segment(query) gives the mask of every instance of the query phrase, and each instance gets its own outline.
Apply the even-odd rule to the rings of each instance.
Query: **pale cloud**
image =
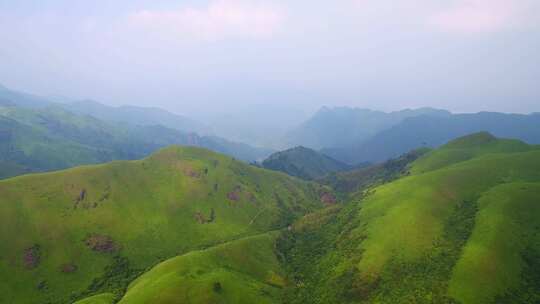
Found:
[[[362,15],[362,19],[370,21],[367,25],[374,26],[378,24],[402,26],[407,25],[417,26],[419,29],[423,29],[462,34],[475,34],[499,32],[507,30],[528,28],[539,25],[540,1],[536,0],[409,0],[351,0],[358,13]]]
[[[261,39],[270,37],[281,29],[286,15],[278,7],[246,1],[232,0],[214,0],[204,7],[199,8],[189,7],[173,10],[140,10],[129,15],[128,20],[130,26],[157,36],[175,39],[192,38],[215,41],[231,38],[238,38]]]
[[[435,13],[428,18],[428,24],[444,31],[462,33],[486,33],[526,27],[532,25],[534,21],[530,19],[529,13],[533,10],[538,9],[537,1],[525,0],[462,0],[455,1],[453,6]]]

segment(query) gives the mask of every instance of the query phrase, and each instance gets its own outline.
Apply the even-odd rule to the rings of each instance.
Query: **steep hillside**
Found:
[[[222,155],[198,148],[170,147],[140,161],[120,161],[101,165],[80,167],[58,172],[23,176],[0,181],[0,299],[0,303],[68,303],[92,296],[81,303],[107,303],[113,295],[115,299],[122,296],[128,284],[146,270],[163,260],[220,244],[224,246],[183,257],[166,264],[172,267],[184,267],[185,260],[196,261],[201,265],[188,270],[201,279],[193,283],[193,290],[207,290],[203,281],[219,280],[224,297],[235,297],[230,293],[236,277],[241,277],[251,285],[255,283],[272,294],[276,292],[272,285],[281,284],[277,270],[274,277],[265,278],[266,273],[250,267],[242,273],[230,270],[239,265],[232,255],[229,260],[221,255],[241,250],[256,255],[261,263],[274,267],[272,246],[268,245],[273,236],[267,232],[285,227],[297,217],[321,207],[321,199],[328,190],[284,175],[250,166]],[[164,290],[170,291],[168,285],[154,285],[165,281],[167,266],[159,266],[132,284],[127,295],[140,292],[149,297]],[[141,292],[145,278],[159,278],[149,289]],[[224,269],[209,273],[208,266],[221,264]],[[252,248],[248,237],[258,235]],[[201,299],[192,303],[207,303]],[[185,281],[192,278],[186,273]],[[125,303],[132,303],[128,296]]]
[[[327,209],[309,216],[294,224],[291,232],[284,233],[278,242],[287,276],[294,282],[285,289],[285,302],[293,303],[537,303],[540,299],[540,219],[540,149],[517,141],[495,139],[490,134],[480,133],[454,141],[421,157],[409,166],[410,175],[356,194],[354,199],[342,208]]]
[[[8,177],[31,172],[41,172],[62,169],[84,164],[94,164],[113,160],[132,159],[140,159],[161,148],[173,144],[200,146],[230,155],[246,161],[252,161],[262,159],[272,152],[268,150],[256,148],[214,137],[203,137],[190,133],[184,133],[158,125],[146,126],[140,126],[108,123],[89,116],[76,115],[59,107],[52,106],[39,109],[33,109],[17,107],[0,107],[0,178]]]
[[[420,147],[437,147],[454,138],[477,132],[486,131],[496,136],[506,138],[515,138],[531,144],[540,144],[540,115],[536,114],[527,115],[483,112],[471,114],[455,114],[443,117],[421,116],[409,118],[391,128],[382,131],[366,141],[359,141],[342,149],[326,149],[322,151],[334,158],[350,164],[365,162],[377,162],[386,160]]]
[[[364,141],[375,135],[379,132],[398,124],[408,117],[413,117],[421,115],[427,115],[437,117],[443,117],[451,114],[446,111],[427,108],[412,110],[405,110],[388,113],[384,112],[365,109],[342,107],[331,108],[323,107],[312,117],[297,128],[291,131],[287,136],[286,141],[292,145],[300,145],[316,149],[326,148],[345,147]]]
[[[323,177],[324,176],[329,173],[350,169],[350,166],[335,160],[323,154],[321,154],[311,149],[302,146],[275,153],[270,156],[261,163],[264,168],[284,172],[292,176],[294,176],[309,180]]]

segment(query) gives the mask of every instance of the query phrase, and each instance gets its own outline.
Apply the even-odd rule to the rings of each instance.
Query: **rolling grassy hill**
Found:
[[[487,133],[479,133],[456,140],[421,157],[409,166],[410,175],[354,194],[352,202],[340,208],[327,209],[307,216],[295,224],[292,232],[283,234],[278,243],[287,273],[293,284],[288,285],[285,292],[285,303],[536,303],[540,300],[540,189],[540,148],[512,140],[497,139]]]
[[[0,303],[71,303],[78,299],[82,303],[110,303],[119,299],[130,285],[121,303],[139,303],[136,299],[152,299],[153,303],[172,303],[168,296],[189,299],[189,303],[223,303],[237,299],[242,294],[251,302],[272,303],[283,280],[273,250],[276,233],[271,231],[285,227],[298,217],[322,207],[321,198],[328,190],[321,186],[244,164],[222,155],[198,148],[170,147],[139,161],[118,161],[101,165],[79,167],[59,172],[28,175],[0,181]],[[189,288],[177,287],[176,283],[187,283]],[[170,277],[175,273],[180,273],[181,277]],[[153,268],[157,263],[173,258]]]
[[[276,257],[273,253],[275,240],[278,234],[276,231],[229,242],[206,250],[191,252],[166,261],[158,265],[131,283],[125,295],[121,300],[119,304],[154,303],[262,303],[280,303],[281,289],[285,283],[280,265]]]
[[[298,147],[275,153],[271,155],[261,163],[264,168],[284,172],[290,175],[309,180],[319,178],[333,172],[343,171],[351,168],[350,166],[333,159],[323,154],[317,152],[311,149],[300,146]]]

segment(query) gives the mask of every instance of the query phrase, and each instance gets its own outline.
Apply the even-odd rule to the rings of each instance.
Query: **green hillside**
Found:
[[[58,172],[23,176],[0,181],[0,281],[0,303],[68,303],[92,296],[80,303],[109,303],[112,295],[117,299],[135,278],[161,261],[178,256],[166,264],[184,269],[185,260],[201,262],[200,270],[190,269],[199,279],[192,282],[194,288],[208,288],[202,282],[220,279],[225,299],[232,299],[238,295],[230,294],[235,278],[242,278],[247,284],[275,294],[274,285],[282,283],[273,257],[272,234],[264,234],[287,226],[297,217],[319,208],[326,188],[244,164],[222,155],[198,148],[170,147],[140,161],[119,161],[102,165],[80,167]],[[160,265],[133,283],[126,294],[125,303],[132,303],[129,295],[133,293],[149,296],[169,289],[168,285],[158,286],[167,276],[167,266]],[[235,251],[252,252],[263,265],[261,269],[275,269],[274,277],[266,277],[270,273],[250,267],[243,273],[230,270],[241,266],[235,257],[223,258],[222,254]],[[148,289],[144,278],[157,278]],[[202,299],[192,299],[192,303],[207,303]],[[223,273],[211,265],[222,266]],[[184,280],[193,278],[186,272]],[[207,251],[203,249],[222,244]]]
[[[299,146],[294,148],[272,154],[261,163],[264,168],[284,172],[290,175],[309,180],[313,179],[320,178],[330,173],[350,169],[349,166],[311,149]]]
[[[537,303],[540,299],[540,203],[540,149],[515,141],[494,139],[490,134],[481,133],[456,140],[437,150],[428,153],[410,165],[411,175],[355,194],[353,201],[340,209],[336,208],[310,215],[294,225],[293,231],[282,236],[278,242],[288,275],[295,282],[286,288],[286,303]]]

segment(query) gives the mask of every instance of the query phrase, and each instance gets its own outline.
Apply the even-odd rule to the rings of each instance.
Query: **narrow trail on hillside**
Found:
[[[254,217],[253,217],[248,225],[248,227],[252,225],[259,216],[266,211],[266,208],[261,209]]]

